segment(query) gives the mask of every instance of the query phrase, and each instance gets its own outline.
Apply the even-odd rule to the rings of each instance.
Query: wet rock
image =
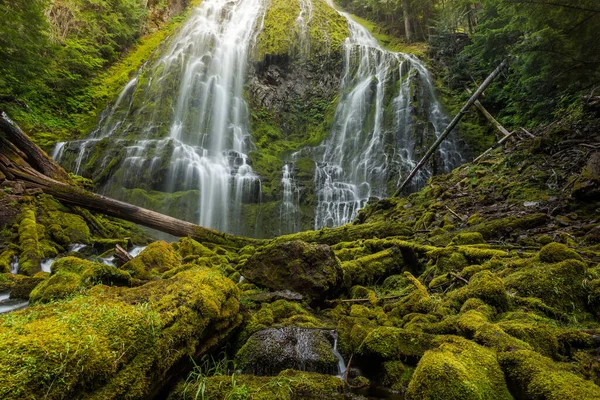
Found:
[[[596,152],[591,155],[586,165],[583,169],[579,177],[574,184],[572,193],[576,197],[582,199],[589,199],[596,198],[600,193],[600,152]]]
[[[286,369],[333,374],[338,373],[338,359],[333,351],[331,331],[293,327],[285,327],[283,328],[272,328],[259,331],[252,335],[236,355],[237,364],[243,373],[250,373],[256,375],[275,375]]]
[[[265,293],[261,293],[249,296],[250,300],[261,302],[272,302],[278,300],[301,301],[303,300],[303,296],[299,294],[286,289],[286,290]]]
[[[260,248],[254,255],[250,257],[242,267],[242,275],[250,281],[273,290],[282,290],[289,289],[299,293],[307,298],[313,304],[322,302],[330,294],[336,292],[343,282],[343,273],[339,261],[330,247],[326,245],[311,244],[298,240],[281,243],[277,243]]]

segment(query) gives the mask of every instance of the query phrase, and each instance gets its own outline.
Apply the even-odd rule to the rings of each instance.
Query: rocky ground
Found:
[[[7,399],[37,398],[302,399],[308,398],[505,399],[600,399],[600,123],[558,122],[516,140],[476,164],[466,164],[450,174],[433,178],[423,191],[406,196],[371,203],[350,226],[288,235],[241,248],[197,242],[185,237],[174,243],[154,241],[132,260],[117,268],[100,263],[110,257],[115,242],[127,246],[147,244],[149,237],[131,225],[80,209],[70,209],[41,193],[22,189],[1,173],[0,285],[14,298],[29,299],[29,308],[0,316],[0,396]],[[48,272],[40,272],[39,262],[48,258],[59,258]],[[21,261],[20,275],[9,273],[15,256]],[[88,251],[69,252],[73,243],[87,244]]]

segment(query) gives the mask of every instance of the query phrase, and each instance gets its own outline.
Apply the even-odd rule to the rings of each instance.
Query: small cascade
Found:
[[[296,20],[296,23],[298,31],[298,43],[301,55],[308,55],[310,52],[310,46],[309,25],[312,20],[313,16],[313,7],[312,0],[299,0],[300,12]]]
[[[204,0],[156,60],[145,65],[125,87],[113,105],[105,110],[96,129],[87,140],[67,143],[55,148],[55,158],[74,173],[83,173],[83,166],[94,164],[94,169],[112,168],[108,174],[109,178],[99,188],[100,193],[135,202],[140,198],[129,199],[125,190],[137,188],[175,194],[179,192],[189,193],[186,207],[172,205],[181,215],[175,215],[206,227],[234,233],[241,229],[239,222],[243,203],[260,198],[260,180],[249,165],[247,153],[253,148],[249,132],[249,111],[243,95],[248,55],[254,43],[260,21],[265,11],[264,0]],[[165,201],[159,211],[169,213],[173,202]],[[189,196],[195,196],[195,201],[190,201]]]
[[[427,70],[415,56],[384,50],[367,29],[354,21],[347,13],[339,12],[348,20],[350,35],[345,44],[345,66],[340,93],[340,100],[335,116],[331,134],[320,147],[315,176],[317,199],[315,229],[339,226],[351,222],[371,197],[380,198],[386,197],[395,188],[388,186],[405,176],[411,170],[427,147],[427,140],[432,142],[443,130],[447,121],[435,96],[432,82]],[[461,161],[460,154],[450,138],[442,147],[436,159],[438,172],[448,172]],[[421,173],[414,181],[415,188],[421,186],[431,174],[432,170]],[[335,8],[332,2],[328,0],[328,4]],[[412,104],[419,98],[419,104]]]
[[[53,258],[52,259],[48,259],[42,260],[40,265],[42,272],[45,272],[50,273],[52,264],[57,260]]]
[[[283,190],[283,196],[280,211],[280,219],[281,223],[280,228],[280,233],[283,234],[297,232],[299,228],[298,224],[299,208],[299,190],[294,181],[292,176],[293,164],[285,164],[283,168],[283,174],[281,182]]]
[[[344,360],[342,356],[337,349],[338,335],[337,331],[332,331],[332,335],[334,339],[333,350],[334,355],[338,358],[338,374],[337,376],[343,379],[346,372],[347,367]]]
[[[11,274],[18,274],[19,270],[19,260],[17,256],[15,256],[10,264],[10,270]]]

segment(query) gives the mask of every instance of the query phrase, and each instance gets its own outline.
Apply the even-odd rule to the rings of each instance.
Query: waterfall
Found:
[[[224,231],[234,232],[238,226],[230,223],[239,219],[242,201],[260,196],[260,180],[247,162],[247,154],[252,145],[248,127],[248,108],[244,98],[244,83],[249,52],[252,48],[264,10],[263,0],[204,0],[184,25],[179,33],[153,63],[145,65],[123,90],[114,104],[103,113],[98,126],[87,140],[62,144],[56,147],[54,154],[61,162],[69,164],[74,173],[79,173],[86,162],[103,168],[109,166],[118,155],[123,158],[119,173],[113,175],[99,190],[105,194],[123,198],[122,188],[141,188],[169,193],[191,191],[196,191],[197,201],[193,208],[185,213],[186,219],[204,226]],[[89,157],[94,146],[106,146],[100,162]],[[77,154],[70,163],[65,160],[65,153]]]
[[[283,168],[283,176],[281,182],[283,190],[283,198],[280,211],[280,219],[281,223],[280,228],[280,233],[283,234],[298,232],[299,228],[298,218],[299,216],[299,190],[294,181],[292,173],[293,168],[293,164],[285,164]]]
[[[371,197],[380,198],[386,197],[393,188],[388,183],[398,181],[412,169],[421,153],[428,146],[419,142],[418,137],[436,136],[441,134],[447,121],[435,96],[432,82],[427,70],[415,56],[384,50],[367,29],[354,21],[347,13],[339,12],[348,20],[350,35],[345,44],[345,63],[339,102],[330,136],[321,144],[315,174],[317,200],[314,229],[339,226],[351,222]],[[448,172],[461,161],[460,155],[450,140],[441,148],[438,159],[440,164],[438,170]],[[414,181],[415,186],[422,186],[432,171],[424,171]],[[426,111],[423,119],[428,122],[420,126],[414,119],[415,114]],[[411,104],[419,97],[421,104]],[[335,7],[331,1],[327,0],[330,6]]]

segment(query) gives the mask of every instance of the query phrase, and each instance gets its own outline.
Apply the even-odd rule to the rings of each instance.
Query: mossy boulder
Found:
[[[506,310],[508,306],[508,297],[504,283],[502,280],[490,271],[484,270],[473,275],[469,281],[469,284],[453,292],[449,295],[449,299],[458,301],[461,304],[470,298],[476,298],[480,299],[486,303],[495,307],[500,310]]]
[[[41,271],[40,261],[43,256],[40,247],[40,242],[38,233],[38,226],[36,222],[36,217],[34,207],[25,206],[22,210],[18,230],[20,251],[19,258],[20,263],[19,268],[20,273],[31,276],[40,271]]]
[[[499,354],[498,359],[506,376],[507,381],[513,392],[518,394],[518,398],[540,400],[561,400],[565,399],[590,400],[600,398],[600,387],[576,374],[570,371],[568,367],[554,362],[549,358],[543,356],[533,351],[522,350],[513,352],[507,352]]]
[[[0,273],[10,273],[11,271],[11,264],[14,260],[15,252],[11,250],[6,250],[0,253]]]
[[[239,324],[239,291],[233,283],[214,270],[199,268],[178,274],[173,278],[150,282],[140,287],[130,288],[97,285],[85,295],[78,295],[69,300],[35,305],[23,310],[0,316],[0,397],[7,400],[83,398],[92,399],[133,399],[148,398],[159,389],[174,372],[178,372],[182,361],[187,361],[192,356],[200,356],[217,344]]]
[[[452,245],[467,245],[482,244],[486,244],[482,234],[478,232],[464,232],[454,236],[451,242]]]
[[[582,199],[589,199],[596,198],[600,193],[600,152],[595,152],[590,157],[586,165],[583,169],[579,177],[575,182],[572,191],[573,195]]]
[[[329,246],[312,244],[297,240],[288,242],[276,243],[259,248],[256,253],[249,258],[241,268],[242,275],[247,279],[261,286],[274,290],[290,289],[307,297],[310,302],[317,303],[322,301],[329,295],[336,292],[342,284],[343,274],[340,263]]]
[[[52,275],[33,289],[30,296],[31,303],[41,302],[45,302],[62,299],[85,291],[95,285],[100,284],[112,286],[128,286],[131,282],[131,276],[129,273],[108,265],[93,262],[73,257],[65,257],[54,262],[52,269]]]
[[[574,260],[583,261],[583,258],[576,252],[565,245],[560,243],[553,242],[546,245],[540,250],[539,254],[539,258],[542,262],[551,264],[556,263],[567,260]]]
[[[431,346],[431,344],[434,336],[416,331],[409,331],[404,329],[391,327],[378,327],[370,332],[363,341],[358,350],[358,356],[366,358],[375,358],[381,360],[399,360],[408,359],[412,360],[420,358]]]
[[[175,250],[165,241],[158,241],[150,244],[136,257],[132,260],[124,264],[121,269],[130,273],[135,278],[145,280],[150,280],[171,269],[181,266],[181,261],[179,256]]]
[[[427,351],[419,362],[406,392],[406,399],[411,400],[440,400],[471,399],[475,400],[488,399],[502,399],[511,400],[512,397],[505,383],[503,373],[498,363],[494,352],[465,339],[457,338],[452,338],[435,349]]]
[[[402,254],[399,249],[393,247],[388,249],[350,261],[343,262],[341,266],[343,270],[345,284],[348,288],[353,285],[366,285],[371,284],[380,279],[385,278],[395,273],[399,273],[404,265]]]
[[[503,279],[507,289],[522,297],[535,297],[541,299],[546,305],[564,310],[573,311],[574,308],[580,310],[584,309],[587,304],[588,294],[583,283],[586,278],[586,263],[573,259],[568,259],[564,261],[552,264],[544,264],[531,262]]]
[[[252,335],[236,355],[236,365],[245,373],[251,373],[255,375],[276,375],[283,370],[292,369],[330,374],[338,374],[338,360],[333,352],[332,345],[333,341],[332,332],[318,329],[309,329],[297,327],[284,327],[261,330]]]

